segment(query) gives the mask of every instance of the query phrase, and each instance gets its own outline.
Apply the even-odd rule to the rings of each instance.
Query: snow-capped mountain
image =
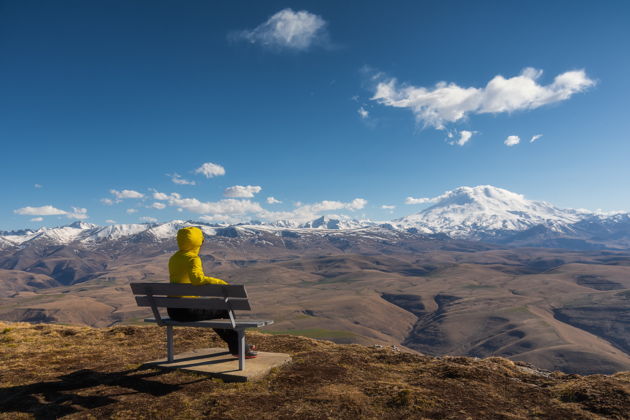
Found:
[[[582,210],[562,209],[545,202],[527,200],[521,195],[496,187],[487,185],[474,187],[459,187],[431,200],[436,203],[420,212],[393,221],[399,226],[406,228],[413,227],[424,233],[445,233],[454,238],[477,239],[485,239],[507,231],[522,231],[538,225],[542,225],[556,232],[566,232],[569,226],[594,215],[594,213]]]
[[[104,227],[79,221],[66,226],[9,232],[0,232],[0,249],[33,245],[73,245],[91,247],[118,241],[129,241],[158,243],[174,238],[178,230],[186,226],[200,226],[207,236],[234,238],[252,238],[262,234],[269,235],[286,236],[288,231],[301,235],[323,235],[348,233],[355,237],[362,235],[366,236],[385,231],[424,235],[440,235],[456,239],[476,240],[532,246],[562,246],[568,242],[572,248],[606,247],[613,242],[615,247],[630,248],[630,214],[622,213],[609,215],[582,210],[562,209],[546,202],[528,200],[524,196],[496,187],[487,185],[474,187],[460,187],[427,201],[432,204],[420,212],[388,222],[376,222],[368,220],[356,220],[346,216],[323,216],[305,223],[289,220],[282,220],[270,223],[259,222],[241,223],[234,225],[213,225],[201,222],[176,220],[163,223],[115,224]]]
[[[356,229],[370,227],[376,225],[376,223],[369,220],[358,221],[347,216],[340,215],[342,216],[324,216],[308,222],[300,224],[299,227],[305,229],[320,229],[339,230]]]

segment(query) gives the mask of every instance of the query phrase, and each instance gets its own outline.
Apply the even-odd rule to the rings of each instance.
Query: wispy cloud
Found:
[[[138,210],[134,208],[130,208],[126,210],[126,213],[129,214],[133,214],[138,212]]]
[[[456,193],[456,190],[450,190],[452,191],[447,191],[440,195],[433,197],[427,197],[415,198],[410,196],[405,199],[405,204],[411,205],[424,204],[436,203],[452,196]],[[467,188],[469,187],[464,187]]]
[[[530,140],[530,143],[532,143],[536,141],[542,137],[543,137],[543,134],[537,134],[533,136],[532,136]]]
[[[357,111],[361,119],[366,119],[369,117],[369,113],[362,105]]]
[[[405,204],[409,205],[424,204],[433,202],[438,201],[434,198],[416,198],[409,196],[405,199]]]
[[[176,193],[167,194],[156,191],[153,193],[154,198],[166,201],[169,206],[175,207],[190,211],[199,214],[215,214],[240,215],[252,213],[258,213],[264,211],[260,204],[249,200],[225,199],[215,202],[205,202],[195,198],[183,198],[180,194]]]
[[[382,205],[381,208],[387,210],[392,210],[396,208],[396,206],[394,205]]]
[[[183,179],[178,173],[175,173],[171,174],[167,174],[171,179],[172,182],[179,185],[194,185],[197,183],[195,182],[196,181]]]
[[[63,210],[56,208],[51,205],[44,205],[46,206],[36,207],[28,206],[14,210],[14,213],[21,215],[48,216],[51,215],[64,215],[68,213]]]
[[[115,220],[111,219],[108,219],[104,221],[107,223],[112,224],[116,224],[117,222]]]
[[[55,207],[51,205],[44,205],[46,206],[35,207],[29,206],[21,208],[14,210],[14,213],[21,215],[42,216],[62,215],[68,218],[73,219],[88,219],[87,209],[83,208],[72,207],[72,211],[66,211]]]
[[[439,129],[445,129],[447,124],[459,121],[471,114],[498,113],[535,109],[545,105],[563,101],[595,84],[586,74],[584,70],[569,71],[556,76],[551,84],[543,85],[537,83],[543,71],[527,67],[517,76],[506,78],[501,75],[494,76],[484,87],[461,87],[454,83],[440,82],[433,87],[418,87],[410,85],[400,85],[396,79],[392,78],[378,82],[374,94],[371,99],[385,106],[411,109],[419,123]]]
[[[158,202],[153,202],[150,207],[156,209],[161,210],[167,207],[166,206],[164,203]]]
[[[471,138],[474,133],[470,131],[466,130],[462,130],[460,131],[459,132],[459,139],[452,141],[450,144],[461,146],[465,145]]]
[[[507,137],[504,142],[505,145],[511,147],[516,145],[520,143],[520,137],[515,135],[511,135]]]
[[[152,223],[156,222],[159,220],[156,218],[147,216],[143,216],[139,218],[142,221]]]
[[[266,202],[269,204],[280,204],[283,202],[271,196],[266,198]]]
[[[238,198],[251,198],[258,193],[263,189],[259,186],[246,185],[248,186],[235,185],[237,186],[232,186],[225,189],[223,194],[225,197]]]
[[[296,203],[296,207],[291,211],[277,212],[261,211],[258,216],[266,220],[292,220],[300,222],[311,220],[329,212],[342,210],[355,211],[363,209],[367,204],[367,200],[360,198],[356,198],[348,202],[325,200],[310,204]]]
[[[33,217],[35,218],[31,218],[30,221],[35,222],[40,222],[44,220],[43,217]]]
[[[279,220],[286,220],[305,221],[313,219],[329,212],[342,210],[355,211],[363,209],[368,201],[360,197],[347,202],[327,200],[309,204],[297,203],[292,211],[273,212],[265,209],[259,203],[246,199],[227,198],[214,202],[206,202],[192,197],[186,198],[177,193],[166,194],[155,190],[152,197],[159,198],[169,206],[199,214],[201,220],[212,222],[226,222],[231,223],[239,221],[246,221],[255,218],[272,221]],[[274,197],[268,197],[267,202],[271,204],[268,199]]]
[[[274,50],[286,50],[303,51],[308,49],[314,45],[327,45],[329,37],[326,28],[326,22],[319,16],[304,10],[300,11],[294,11],[290,8],[286,8],[276,13],[263,23],[253,29],[240,31],[230,34],[230,38],[238,40],[245,40],[253,44],[258,44],[266,48]]]
[[[134,190],[130,190],[124,189],[121,191],[116,190],[111,188],[110,192],[117,200],[130,199],[139,199],[144,197],[144,194],[141,193]]]
[[[71,219],[75,219],[82,220],[89,218],[88,217],[86,208],[82,208],[72,207],[72,211],[67,213],[66,216],[67,217]]]
[[[36,183],[35,185],[34,183],[34,188],[39,189],[43,188],[44,187],[40,184]]]
[[[226,172],[224,167],[218,164],[210,162],[204,163],[198,168],[194,171],[196,174],[201,174],[208,178],[225,175]]]
[[[153,192],[152,196],[154,199],[163,201],[169,199],[169,195],[164,193],[153,190]]]

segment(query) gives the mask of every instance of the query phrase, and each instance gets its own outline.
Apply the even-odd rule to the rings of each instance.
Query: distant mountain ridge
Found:
[[[261,233],[281,235],[288,230],[298,234],[315,234],[330,231],[352,231],[354,235],[363,232],[368,235],[384,229],[392,231],[415,233],[421,235],[440,235],[455,239],[488,241],[507,245],[565,247],[581,249],[600,248],[630,248],[630,213],[605,214],[584,210],[562,209],[546,202],[528,200],[519,194],[488,185],[474,187],[458,187],[426,202],[433,204],[420,212],[387,222],[379,222],[368,220],[356,220],[346,216],[323,216],[304,223],[288,220],[283,220],[269,223],[261,222],[240,223],[233,225],[211,224],[193,221],[174,220],[162,223],[114,224],[105,227],[83,222],[76,222],[66,226],[9,232],[0,232],[0,248],[22,247],[34,244],[65,245],[73,243],[82,246],[92,246],[110,241],[133,240],[157,242],[172,239],[180,228],[193,225],[201,227],[207,236],[226,235],[238,236],[238,232],[253,234]]]

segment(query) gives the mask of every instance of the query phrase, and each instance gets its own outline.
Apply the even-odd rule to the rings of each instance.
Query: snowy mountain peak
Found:
[[[85,230],[90,229],[99,228],[100,226],[93,224],[80,221],[76,221],[67,226],[68,227]]]
[[[298,227],[305,229],[327,229],[331,230],[350,229],[354,229],[376,225],[375,223],[370,221],[360,221],[344,215],[332,215],[330,216],[322,216],[318,218],[302,224]]]
[[[513,230],[518,231],[527,229],[533,226],[542,224],[553,229],[561,229],[563,225],[575,223],[587,216],[591,216],[590,212],[558,208],[546,202],[528,200],[523,195],[488,185],[473,187],[460,187],[445,193],[439,196],[425,201],[434,204],[418,213],[396,220],[401,227],[416,227],[425,232],[440,233],[446,233],[454,237],[476,238],[490,236],[499,231]]]
[[[454,189],[430,200],[430,202],[435,202],[436,204],[430,208],[442,207],[452,205],[465,205],[469,204],[474,205],[479,208],[512,208],[510,209],[520,208],[527,205],[530,201],[525,199],[523,195],[489,185],[481,185],[483,186],[469,187],[465,186]]]

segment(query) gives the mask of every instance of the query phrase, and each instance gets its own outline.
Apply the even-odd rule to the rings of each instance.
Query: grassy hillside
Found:
[[[130,326],[97,329],[93,328],[21,323],[0,323],[0,418],[109,418],[124,419],[153,418],[166,419],[211,418],[226,419],[427,418],[478,419],[484,418],[513,419],[547,418],[552,419],[622,419],[630,410],[630,371],[609,376],[599,375],[584,376],[542,371],[530,365],[501,358],[430,357],[397,352],[391,349],[339,344],[302,337],[251,333],[249,340],[264,350],[290,353],[294,362],[273,372],[262,381],[242,384],[227,384],[195,374],[140,368],[141,362],[164,356],[164,331],[158,327]],[[176,352],[219,344],[214,333],[197,329],[176,329]]]

